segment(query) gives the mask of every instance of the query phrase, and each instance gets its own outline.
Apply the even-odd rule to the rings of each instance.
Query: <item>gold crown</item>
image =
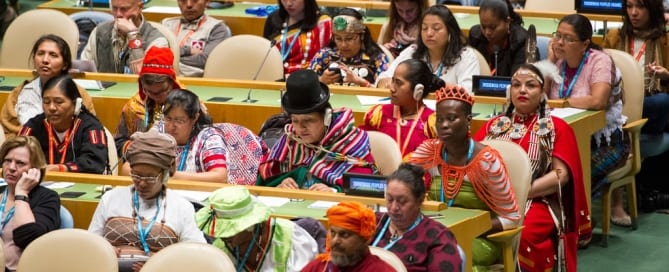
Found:
[[[469,95],[468,91],[463,87],[456,85],[447,85],[436,91],[437,104],[445,100],[458,100],[466,103],[470,105],[474,105],[474,97]]]

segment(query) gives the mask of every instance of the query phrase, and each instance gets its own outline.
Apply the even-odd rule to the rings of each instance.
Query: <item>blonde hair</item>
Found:
[[[4,162],[4,159],[10,151],[16,148],[22,147],[26,147],[29,151],[30,155],[30,160],[29,158],[31,168],[36,168],[40,170],[41,174],[40,178],[40,182],[42,181],[45,175],[47,163],[41,146],[38,140],[33,136],[16,136],[13,138],[9,139],[4,142],[0,148],[0,157]]]

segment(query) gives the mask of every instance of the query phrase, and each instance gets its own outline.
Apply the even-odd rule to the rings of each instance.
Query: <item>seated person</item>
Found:
[[[176,39],[179,43],[180,49],[180,63],[179,70],[180,76],[197,77],[203,77],[203,70],[209,55],[218,44],[231,36],[228,26],[222,21],[205,14],[205,10],[211,0],[178,0],[177,3],[181,12],[181,16],[163,19],[162,24],[174,32]]]
[[[174,56],[172,52],[169,48],[159,47],[151,47],[144,58],[138,81],[139,85],[139,91],[122,107],[121,114],[114,138],[116,145],[119,158],[122,158],[130,135],[137,131],[145,132],[155,124],[162,120],[162,108],[169,93],[176,89],[182,89],[180,84],[176,79],[176,74],[173,65]]]
[[[330,17],[326,14],[321,12],[319,8],[316,0],[287,1],[277,0],[279,9],[269,14],[265,22],[263,35],[266,39],[276,41],[276,46],[281,53],[284,65],[284,73],[286,78],[295,71],[308,68],[311,60],[321,48],[326,47],[332,35],[332,22]]]
[[[469,32],[469,42],[471,46],[479,51],[485,58],[493,75],[504,76],[511,76],[512,71],[515,71],[519,65],[525,63],[526,59],[526,45],[528,37],[527,31],[522,27],[523,21],[521,16],[514,11],[509,0],[482,0],[479,10],[480,24],[472,27]]]
[[[423,99],[429,94],[445,86],[443,80],[432,74],[425,62],[415,59],[408,59],[398,65],[390,85],[390,99],[391,103],[372,106],[365,115],[364,124],[361,128],[368,131],[380,131],[394,138],[404,158],[412,152],[425,140],[436,137],[436,131],[434,127],[435,112],[423,103]]]
[[[319,255],[302,269],[303,272],[342,271],[395,271],[395,269],[377,256],[370,253],[369,243],[375,230],[376,220],[373,210],[360,203],[352,201],[343,201],[327,210],[326,216],[328,220],[329,230],[327,237],[329,246],[327,252]]]
[[[277,141],[268,155],[260,164],[257,185],[296,189],[306,189],[329,192],[340,191],[343,184],[342,174],[346,172],[373,173],[376,169],[370,149],[368,136],[365,131],[355,127],[353,114],[351,109],[343,108],[332,110],[329,101],[329,88],[324,84],[318,81],[318,75],[310,70],[301,70],[292,74],[286,81],[286,91],[281,100],[282,107],[290,114],[291,124],[286,127],[286,133]]]
[[[483,128],[478,131],[474,138],[478,140],[487,139],[499,139],[516,143],[526,150],[531,161],[533,182],[530,187],[520,243],[519,261],[522,271],[544,271],[557,269],[559,265],[554,256],[566,256],[565,261],[568,271],[576,271],[577,236],[591,232],[589,211],[583,185],[581,165],[576,139],[572,128],[563,120],[550,115],[543,90],[544,79],[541,72],[533,64],[522,64],[513,76],[510,91],[510,104],[506,113],[490,119]],[[564,221],[554,221],[552,215],[565,215]],[[565,246],[560,248],[555,240],[556,237],[563,240]],[[531,129],[536,124],[547,129]],[[522,134],[511,128],[522,127]],[[535,143],[539,144],[538,148],[534,148]],[[564,250],[559,253],[556,249]]]
[[[469,128],[472,120],[472,109],[474,100],[463,87],[455,86],[448,86],[437,91],[437,115],[435,125],[439,138],[427,140],[420,145],[412,155],[410,161],[429,171],[432,178],[427,180],[427,185],[429,189],[428,198],[446,203],[451,206],[491,211],[492,233],[516,227],[520,221],[520,216],[513,188],[500,154],[494,149],[479,142],[474,141],[470,136]],[[474,240],[472,251],[472,263],[478,269],[485,269],[495,264],[497,260],[501,255],[501,249],[494,243],[481,237]]]
[[[90,34],[88,42],[81,54],[81,59],[93,61],[96,65],[97,71],[103,73],[113,73],[134,74],[139,73],[142,66],[142,61],[148,49],[155,46],[162,47],[168,47],[168,41],[160,32],[144,19],[142,12],[144,5],[143,0],[110,0],[111,12],[115,20],[102,23],[96,26]]]
[[[47,159],[46,169],[50,171],[93,173],[101,174],[109,168],[109,162],[105,129],[98,119],[90,113],[86,107],[82,105],[82,100],[76,84],[68,75],[61,75],[52,78],[43,85],[42,98],[43,113],[32,118],[23,126],[18,135],[31,135],[37,138]]]
[[[415,43],[421,28],[421,16],[424,10],[428,8],[429,4],[427,0],[391,0],[388,12],[388,22],[383,35],[384,39],[378,42],[390,51],[394,55],[391,57],[397,57],[403,49]]]
[[[445,5],[434,5],[426,10],[421,19],[421,29],[415,44],[408,47],[390,64],[389,68],[378,77],[376,87],[381,88],[388,88],[396,67],[405,60],[411,58],[426,61],[432,73],[438,76],[448,84],[454,84],[462,86],[472,93],[472,76],[480,73],[478,58],[472,48],[467,46],[467,41],[451,11]]]
[[[50,79],[59,75],[65,75],[72,67],[72,57],[69,46],[61,37],[52,34],[48,34],[41,37],[35,42],[31,51],[31,57],[38,76],[30,82],[24,81],[12,90],[5,102],[0,113],[0,121],[4,130],[5,138],[8,139],[15,136],[22,126],[31,118],[43,112],[42,105],[42,86]],[[83,103],[90,112],[95,115],[92,99],[89,95],[86,90],[78,86],[78,91],[83,99]]]
[[[115,247],[119,256],[119,271],[138,271],[149,256],[172,244],[185,241],[206,243],[205,237],[195,224],[193,205],[177,193],[166,188],[168,179],[175,171],[175,152],[176,142],[171,136],[152,130],[146,133],[138,132],[133,134],[131,143],[128,148],[126,156],[131,168],[131,177],[133,184],[126,187],[118,187],[105,193],[98,204],[88,230],[105,238]]]
[[[58,194],[52,190],[39,185],[44,178],[46,170],[46,162],[39,142],[33,136],[17,136],[5,141],[0,148],[0,158],[2,158],[2,177],[7,184],[1,187],[2,195],[0,210],[0,218],[2,222],[0,226],[3,245],[5,271],[16,271],[19,259],[23,251],[32,241],[49,232],[58,229],[60,225],[60,200]]]
[[[374,83],[378,75],[387,69],[388,63],[388,58],[374,41],[371,36],[369,29],[364,24],[362,15],[353,9],[346,8],[339,11],[339,14],[333,18],[333,35],[330,42],[326,48],[321,49],[311,61],[309,69],[313,70],[320,75],[319,80],[326,84],[339,84],[343,85],[367,87]]]
[[[316,256],[318,248],[316,242],[308,232],[290,220],[280,218],[270,217],[270,208],[253,197],[245,187],[239,186],[229,186],[214,191],[208,198],[208,208],[202,208],[196,214],[197,224],[202,231],[214,239],[213,244],[225,252],[236,264],[236,271],[287,272],[299,271],[311,260]]]
[[[423,180],[424,170],[417,166],[404,163],[399,166],[397,170],[389,176],[385,196],[387,213],[376,213],[376,230],[373,236],[371,245],[383,248],[394,253],[402,260],[408,271],[460,271],[462,260],[458,250],[458,245],[452,232],[443,224],[423,215],[421,209],[426,193],[426,188]]]

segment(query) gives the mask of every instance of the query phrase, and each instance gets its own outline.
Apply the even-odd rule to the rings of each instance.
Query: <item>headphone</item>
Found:
[[[324,116],[324,124],[327,128],[328,127],[331,125],[332,117],[332,109],[328,107],[328,108],[325,109]]]
[[[80,114],[82,106],[82,99],[81,97],[77,97],[75,101],[74,115],[77,116]]]
[[[414,100],[419,101],[423,98],[424,89],[424,85],[420,83],[419,83],[414,86],[413,96]]]

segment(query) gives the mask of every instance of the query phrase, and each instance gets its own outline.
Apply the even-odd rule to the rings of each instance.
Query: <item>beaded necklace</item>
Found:
[[[165,210],[166,202],[162,197],[162,192],[157,196],[155,201],[156,207],[156,211],[153,217],[146,227],[143,226],[143,217],[139,215],[140,205],[138,192],[133,187],[133,217],[136,218],[137,222],[138,235],[144,252],[148,256],[150,252],[150,249],[147,242],[147,237],[156,221],[161,209],[161,205],[160,204],[162,199],[162,205]],[[165,218],[166,212],[161,220],[161,224],[165,225]]]
[[[4,228],[9,221],[10,221],[14,214],[15,209],[13,205],[7,215],[1,220],[0,224],[0,236],[2,236],[2,233]],[[3,199],[0,205],[0,216],[1,218],[4,214],[5,209],[8,196],[8,192],[9,188],[7,186],[3,194]]]
[[[442,180],[442,184],[440,192],[440,201],[443,202],[448,198],[448,207],[452,206],[455,196],[461,187],[463,180],[462,178],[453,178],[457,183],[452,183],[448,182],[448,181],[453,173],[453,171],[447,171],[446,173],[442,173]],[[470,138],[469,143],[468,151],[465,164],[469,162],[472,158],[475,145],[474,139]],[[445,163],[449,162],[448,161],[448,155],[445,148],[442,153],[442,158]]]
[[[285,21],[282,26],[281,35],[281,53],[282,59],[284,63],[284,68],[290,67],[288,62],[290,54],[297,40],[301,38],[302,31],[300,28],[295,35],[291,35],[294,37],[288,46],[286,48],[287,41],[289,37],[288,32],[288,25]],[[310,31],[306,33],[306,39],[304,42],[304,47],[302,51],[303,53],[303,57],[301,61],[301,67],[304,68],[306,64],[308,57],[312,41],[312,32]]]

